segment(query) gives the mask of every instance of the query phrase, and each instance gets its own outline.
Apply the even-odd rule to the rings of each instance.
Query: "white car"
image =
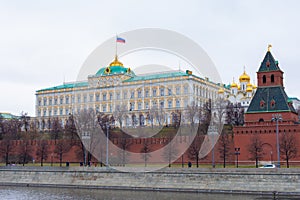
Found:
[[[267,164],[260,167],[261,168],[275,168],[277,167],[273,164]]]

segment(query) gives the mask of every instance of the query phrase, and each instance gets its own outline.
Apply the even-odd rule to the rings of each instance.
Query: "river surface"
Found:
[[[232,200],[244,200],[267,199],[274,199],[270,196],[248,195],[220,194],[199,193],[167,192],[140,191],[114,190],[92,189],[81,189],[59,188],[28,187],[18,187],[0,186],[0,200],[92,200],[96,199],[107,200],[153,200],[151,199],[160,200],[170,200],[168,199],[177,200]],[[295,199],[293,198],[278,198],[281,199]]]

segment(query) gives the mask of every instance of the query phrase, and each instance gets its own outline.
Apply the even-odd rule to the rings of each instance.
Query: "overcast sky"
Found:
[[[116,34],[140,28],[160,28],[172,30],[182,34],[197,42],[208,54],[216,65],[224,83],[230,83],[235,76],[236,81],[243,72],[243,66],[253,80],[256,76],[256,72],[266,52],[268,43],[273,45],[272,52],[274,57],[279,60],[280,66],[284,72],[286,93],[290,96],[300,97],[299,86],[299,62],[300,30],[299,26],[300,14],[300,1],[253,0],[249,1],[228,0],[211,2],[198,0],[192,1],[188,0],[168,1],[157,0],[145,1],[138,0],[102,1],[60,1],[56,0],[48,1],[10,1],[0,1],[0,70],[0,87],[1,91],[0,106],[0,112],[10,112],[18,115],[22,110],[34,116],[35,96],[36,90],[61,84],[65,81],[75,81],[81,66],[90,53],[103,42]]]

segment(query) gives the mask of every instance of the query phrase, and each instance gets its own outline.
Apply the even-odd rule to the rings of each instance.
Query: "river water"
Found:
[[[91,189],[81,189],[59,188],[28,187],[16,187],[0,186],[0,200],[92,200],[96,199],[107,200],[153,200],[151,199],[160,200],[170,200],[168,199],[177,200],[216,200],[243,200],[266,199],[274,199],[270,196],[264,196],[264,197],[257,195],[244,195],[222,194],[195,193],[164,192],[142,191],[113,190]]]

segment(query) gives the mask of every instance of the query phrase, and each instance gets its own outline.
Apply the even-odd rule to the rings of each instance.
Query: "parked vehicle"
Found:
[[[275,168],[277,167],[273,164],[267,164],[260,167],[261,168]]]

